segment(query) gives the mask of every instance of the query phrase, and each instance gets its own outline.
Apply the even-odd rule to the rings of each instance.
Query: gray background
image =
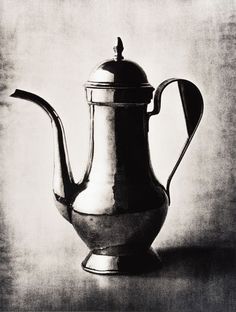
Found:
[[[0,140],[1,144],[0,155],[1,211],[0,310],[85,310],[226,311],[232,311],[235,306],[235,253],[233,249],[235,242],[235,162],[236,152],[235,117],[236,110],[235,101],[236,77],[235,72],[236,2],[228,0],[118,1],[105,0],[95,1],[21,1],[1,0],[0,5]],[[82,271],[80,263],[89,251],[70,225],[59,214],[54,206],[51,187],[53,162],[52,155],[53,149],[50,122],[44,112],[31,103],[9,98],[10,94],[17,88],[36,93],[44,98],[57,110],[63,121],[67,136],[71,162],[76,180],[81,178],[86,165],[88,148],[89,118],[83,85],[96,64],[113,56],[112,48],[117,36],[121,37],[125,46],[124,56],[140,64],[147,74],[150,83],[155,87],[165,79],[172,77],[186,78],[193,81],[201,90],[206,105],[202,122],[184,159],[173,180],[171,188],[172,203],[165,223],[153,246],[159,250],[163,260],[162,270],[138,276],[109,277],[92,275]],[[176,86],[171,86],[164,94],[161,114],[151,120],[149,136],[152,162],[157,176],[164,184],[186,138],[184,121]]]

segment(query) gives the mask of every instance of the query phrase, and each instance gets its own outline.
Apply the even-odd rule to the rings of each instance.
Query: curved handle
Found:
[[[201,94],[198,88],[191,82],[183,79],[173,78],[166,80],[159,85],[155,92],[154,99],[154,106],[152,111],[147,113],[148,115],[148,119],[153,115],[160,113],[161,103],[161,96],[163,91],[169,84],[173,82],[177,82],[183,107],[186,124],[187,129],[188,137],[183,148],[181,153],[175,165],[168,178],[166,188],[167,194],[170,200],[169,190],[171,181],[185,153],[191,141],[200,122],[203,112],[203,99]]]

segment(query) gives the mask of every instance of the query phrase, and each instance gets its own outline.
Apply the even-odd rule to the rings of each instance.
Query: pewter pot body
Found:
[[[125,107],[125,106],[118,107],[90,105],[90,110],[92,125],[91,131],[92,135],[92,147],[89,174],[85,189],[78,195],[73,203],[72,216],[72,223],[81,237],[94,252],[110,255],[117,254],[129,254],[134,252],[139,253],[149,248],[160,229],[166,215],[168,204],[168,198],[164,189],[155,178],[151,169],[147,136],[147,105]]]
[[[90,113],[90,143],[88,165],[83,178],[79,183],[75,183],[71,171],[63,126],[58,114],[46,101],[34,94],[17,89],[12,96],[34,102],[44,109],[51,119],[54,133],[54,177],[53,188],[56,205],[59,211],[72,225],[91,251],[82,264],[83,268],[90,272],[101,274],[112,274],[131,273],[145,270],[154,266],[159,262],[158,254],[150,249],[151,245],[161,228],[165,219],[170,201],[170,182],[193,136],[202,116],[203,104],[201,94],[197,87],[189,81],[175,78],[166,80],[155,90],[153,111],[148,112],[147,107],[151,100],[154,89],[148,82],[146,75],[140,66],[133,62],[124,60],[122,55],[123,45],[120,37],[114,49],[115,53],[114,59],[105,62],[98,66],[89,79],[85,86]],[[159,113],[160,109],[162,92],[169,84],[177,82],[183,106],[187,129],[188,137],[181,154],[169,177],[166,188],[160,184],[153,172],[150,161],[148,137],[149,120],[151,116]]]

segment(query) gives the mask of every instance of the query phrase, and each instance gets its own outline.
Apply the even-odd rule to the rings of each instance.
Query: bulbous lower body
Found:
[[[90,272],[101,274],[116,274],[129,273],[148,270],[159,262],[159,256],[150,250],[150,247],[160,230],[166,217],[168,206],[167,196],[163,203],[155,208],[136,212],[127,212],[115,214],[103,214],[97,215],[82,213],[72,209],[71,221],[80,238],[84,241],[91,251],[82,264],[83,268]]]

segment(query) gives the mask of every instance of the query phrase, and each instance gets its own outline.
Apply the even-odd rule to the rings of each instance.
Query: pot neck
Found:
[[[150,171],[150,163],[148,143],[147,132],[147,121],[146,106],[123,108],[125,107],[118,107],[100,106],[96,105],[91,107],[91,113],[92,125],[91,129],[92,135],[91,150],[90,180],[95,180],[99,179],[108,182],[114,179],[115,176],[127,181],[137,182],[139,180],[147,179]]]

